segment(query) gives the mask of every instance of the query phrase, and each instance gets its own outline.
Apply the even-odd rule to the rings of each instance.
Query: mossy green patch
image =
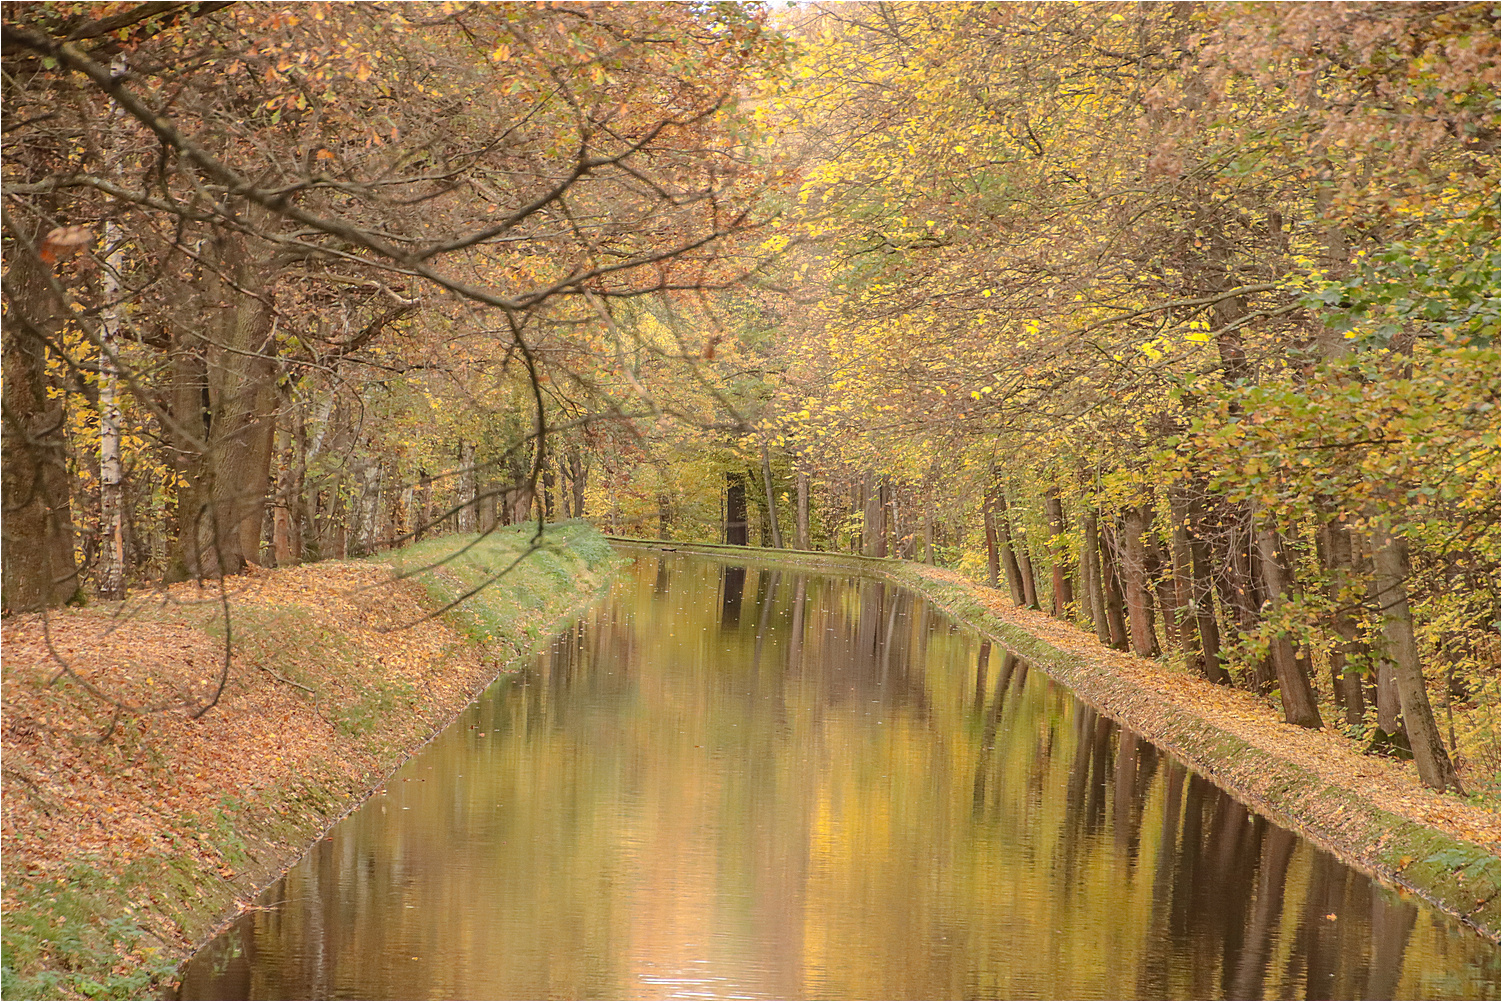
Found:
[[[449,607],[443,615],[473,640],[492,648],[497,655],[510,656],[530,647],[577,605],[577,590],[593,595],[607,579],[616,559],[608,542],[587,523],[575,520],[546,525],[540,534],[535,523],[509,527],[479,536],[447,536],[412,546],[387,556],[398,572],[417,581],[435,607]],[[571,596],[560,606],[557,600],[560,595]]]
[[[29,889],[19,896],[18,906],[6,915],[3,946],[0,950],[0,995],[6,998],[50,998],[68,996],[99,998],[138,997],[174,972],[179,958],[131,913],[141,906],[128,903],[122,906],[119,900],[122,885],[138,889],[149,886],[144,878],[156,877],[166,866],[161,859],[146,859],[135,864],[120,878],[109,874],[94,860],[79,860],[51,884]]]

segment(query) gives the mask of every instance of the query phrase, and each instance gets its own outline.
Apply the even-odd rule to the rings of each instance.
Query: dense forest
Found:
[[[1498,12],[1490,3],[1126,4],[868,2],[775,8],[753,3],[147,3],[4,3],[4,608],[15,613],[272,566],[376,553],[434,533],[584,517],[617,534],[847,551],[940,563],[1007,590],[1014,601],[1093,630],[1102,643],[1268,696],[1292,725],[1340,727],[1384,753],[1411,755],[1427,786],[1496,792],[1498,768]]]

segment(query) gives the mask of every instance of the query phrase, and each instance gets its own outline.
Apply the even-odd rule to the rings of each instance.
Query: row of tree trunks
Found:
[[[1051,614],[1062,619],[1083,618],[1103,643],[1147,657],[1158,657],[1166,646],[1182,651],[1187,663],[1215,684],[1233,683],[1222,646],[1224,633],[1266,636],[1269,652],[1252,663],[1244,684],[1260,692],[1278,691],[1286,721],[1314,729],[1324,725],[1313,686],[1311,649],[1279,615],[1302,596],[1293,571],[1298,552],[1247,505],[1213,498],[1200,479],[1171,487],[1167,527],[1152,528],[1158,519],[1149,503],[1130,505],[1106,525],[1087,503],[1077,512],[1082,548],[1075,563],[1068,551],[1069,514],[1057,489],[1045,490],[1040,501],[1051,534],[1044,548],[1051,561]],[[1330,573],[1333,629],[1341,639],[1332,657],[1331,676],[1336,700],[1348,722],[1358,723],[1369,700],[1377,702],[1380,723],[1396,734],[1417,719],[1434,740],[1427,745],[1426,783],[1455,785],[1455,772],[1445,753],[1422,683],[1405,591],[1398,588],[1401,544],[1373,542],[1373,567],[1379,552],[1386,568],[1366,599],[1382,608],[1389,657],[1377,659],[1377,685],[1367,686],[1348,664],[1368,659],[1351,609],[1362,597],[1349,595],[1341,578],[1358,574],[1359,552],[1346,525],[1334,523],[1322,530],[1317,542],[1320,565]],[[1009,505],[1004,477],[994,470],[982,498],[988,584],[1006,587],[1017,605],[1038,609],[1040,602],[1031,549]],[[850,511],[862,527],[851,547],[870,556],[916,555],[917,532],[903,535],[902,509],[894,485],[869,474],[852,483]],[[732,476],[729,491],[739,490],[743,521],[746,483],[759,478],[769,512],[777,505],[769,455],[763,454],[760,472]],[[808,476],[797,474],[797,546],[808,547]],[[934,561],[938,536],[931,500],[922,513],[923,558]],[[780,529],[768,526],[763,540],[781,546]],[[1235,340],[1222,345],[1228,363],[1237,361]]]
[[[1079,565],[1085,583],[1081,606],[1100,639],[1120,647],[1127,638],[1134,653],[1155,657],[1159,652],[1152,605],[1154,598],[1163,617],[1165,639],[1177,644],[1211,681],[1228,684],[1214,604],[1216,588],[1236,630],[1251,633],[1267,620],[1277,625],[1280,611],[1298,595],[1287,545],[1272,525],[1254,525],[1254,513],[1244,506],[1223,505],[1216,525],[1207,519],[1199,490],[1175,489],[1170,496],[1172,527],[1166,562],[1158,540],[1146,533],[1153,514],[1144,504],[1125,509],[1115,533],[1102,533],[1094,513],[1087,508],[1080,514],[1084,548]],[[1411,747],[1423,782],[1436,789],[1459,788],[1458,776],[1444,746],[1424,684],[1405,586],[1409,571],[1405,540],[1380,526],[1371,535],[1372,582],[1368,597],[1380,613],[1387,655],[1376,659],[1375,693],[1381,730],[1399,736]],[[1334,696],[1349,723],[1361,722],[1366,700],[1360,678],[1346,669],[1349,659],[1365,659],[1372,653],[1360,642],[1345,579],[1355,570],[1349,526],[1334,520],[1322,529],[1317,542],[1320,562],[1330,575],[1331,625],[1340,640],[1332,654],[1331,673]],[[1310,652],[1284,627],[1271,634],[1267,659],[1253,664],[1253,685],[1264,692],[1276,684],[1286,722],[1315,729],[1324,726],[1312,684]],[[1004,504],[998,488],[986,507],[990,579],[997,581],[1006,540],[1005,525],[994,517]],[[1056,536],[1063,524],[1062,505],[1045,493],[1045,508]],[[1055,615],[1063,617],[1058,581],[1063,555],[1055,548]],[[1126,627],[1114,624],[1125,604]]]
[[[899,487],[889,479],[867,473],[850,482],[850,516],[860,529],[850,537],[850,551],[876,557],[895,556],[917,560],[921,543],[923,560],[936,564],[941,526],[935,521],[933,497],[923,494],[921,517]],[[759,468],[748,469],[741,477],[743,484],[757,483],[754,500],[748,493],[748,515],[754,504],[761,529],[761,545],[779,548],[787,546],[790,538],[784,525],[780,493],[768,450],[763,450]],[[810,481],[807,472],[797,471],[793,477],[793,519],[791,543],[797,549],[812,549],[814,545],[810,503]],[[957,543],[963,537],[963,523],[954,530]]]

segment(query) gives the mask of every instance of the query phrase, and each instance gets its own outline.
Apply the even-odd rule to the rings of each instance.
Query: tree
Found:
[[[108,308],[124,318],[121,383],[149,412],[146,428],[172,458],[179,516],[169,578],[230,573],[257,560],[285,386],[298,395],[368,370],[379,347],[446,296],[470,328],[493,333],[535,384],[553,363],[569,368],[569,339],[548,340],[593,316],[602,301],[726,282],[745,267],[730,257],[735,236],[755,229],[748,208],[760,178],[745,146],[749,125],[737,101],[779,57],[778,41],[762,29],[763,12],[739,5],[536,8],[445,7],[419,20],[414,9],[372,4],[325,7],[146,4],[92,18],[38,3],[9,10],[4,30],[5,59],[20,70],[8,80],[7,102],[17,123],[5,197],[27,218],[105,219],[126,241],[123,289]],[[84,339],[68,361],[78,372],[97,367],[106,336],[86,289],[68,290],[58,310],[80,326]],[[70,148],[65,136],[99,137],[106,124],[121,138],[118,156]],[[542,395],[532,393],[533,436],[548,432]],[[539,477],[548,453],[537,447],[530,478]],[[111,57],[129,51],[129,69],[111,71]],[[7,291],[8,310],[37,310]]]

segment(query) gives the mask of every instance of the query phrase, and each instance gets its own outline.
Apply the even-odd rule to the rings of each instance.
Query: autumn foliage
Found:
[[[397,546],[432,533],[586,515],[619,532],[722,539],[734,504],[762,544],[843,549],[950,565],[1123,648],[1267,697],[1290,723],[1342,728],[1374,751],[1411,756],[1431,787],[1495,789],[1497,766],[1497,20],[1487,4],[953,4],[885,2],[771,9],[755,4],[6,4],[5,607],[11,611]]]

